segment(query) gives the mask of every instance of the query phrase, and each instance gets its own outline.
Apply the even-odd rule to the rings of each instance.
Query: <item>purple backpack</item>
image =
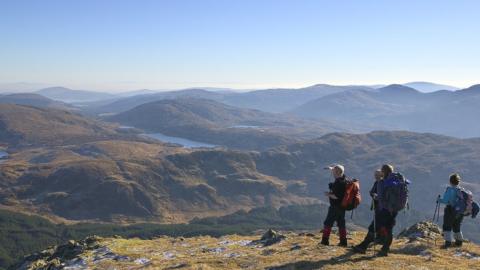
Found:
[[[381,183],[380,187],[381,193],[381,197],[380,202],[383,208],[387,209],[391,212],[397,212],[406,208],[408,204],[408,184],[410,183],[402,174],[398,173],[392,173],[385,179]]]

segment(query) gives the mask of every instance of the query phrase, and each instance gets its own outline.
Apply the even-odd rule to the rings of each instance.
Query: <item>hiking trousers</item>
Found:
[[[362,249],[367,249],[368,245],[376,240],[376,235],[378,235],[379,229],[377,218],[378,218],[378,210],[375,210],[374,215],[375,215],[374,219],[370,224],[368,228],[368,232],[364,239],[359,245]]]
[[[381,209],[383,210],[379,210],[376,214],[376,219],[378,226],[378,233],[383,243],[382,251],[383,250],[388,252],[393,241],[393,229],[395,225],[396,221],[397,212],[391,212],[385,209]]]
[[[327,216],[324,222],[324,226],[322,238],[322,241],[327,241],[330,235],[333,226],[335,222],[336,222],[339,229],[339,235],[340,241],[346,244],[347,239],[347,235],[345,217],[345,210],[339,206],[333,206],[331,205],[328,210]]]
[[[461,225],[464,217],[461,215],[457,215],[454,210],[452,206],[448,205],[447,205],[444,210],[443,224],[442,228],[444,232],[449,232],[453,230],[454,233],[460,233],[461,231]]]
[[[343,209],[339,206],[330,206],[328,210],[327,216],[324,222],[324,226],[327,227],[333,227],[334,223],[336,222],[339,229],[343,229],[346,228],[345,214],[345,210]]]

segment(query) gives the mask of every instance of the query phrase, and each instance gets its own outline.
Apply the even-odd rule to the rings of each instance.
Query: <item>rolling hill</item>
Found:
[[[286,112],[309,101],[328,95],[347,91],[366,90],[372,90],[371,88],[363,86],[338,86],[323,84],[319,84],[308,87],[295,89],[276,89],[258,90],[245,93],[240,93],[226,96],[223,100],[224,103],[234,106],[261,110],[269,112]]]
[[[332,131],[341,130],[332,124],[325,121],[311,122],[287,115],[268,113],[257,110],[238,108],[208,99],[178,98],[146,103],[126,112],[105,118],[111,121],[138,128],[151,132],[159,132],[164,134],[233,148],[257,150],[266,149],[271,147],[294,142],[303,139],[317,137]]]
[[[250,152],[215,149],[191,150],[157,144],[125,141],[101,141],[72,146],[57,147],[53,149],[34,149],[13,153],[7,162],[1,164],[2,170],[0,181],[3,188],[0,197],[2,204],[10,204],[36,211],[41,209],[54,216],[75,220],[88,219],[114,219],[117,215],[123,219],[168,221],[189,219],[195,216],[221,215],[232,211],[236,208],[248,209],[258,205],[280,205],[323,197],[322,192],[326,190],[330,175],[323,168],[327,165],[338,162],[346,165],[348,175],[362,179],[362,189],[365,193],[372,182],[373,171],[386,162],[392,163],[413,182],[411,189],[411,209],[430,215],[436,196],[444,191],[450,172],[461,172],[467,186],[476,193],[480,192],[480,183],[477,177],[480,173],[480,139],[457,139],[440,135],[402,132],[374,132],[360,135],[337,133],[326,135],[314,140],[284,146],[261,152]],[[431,198],[424,196],[427,190]],[[91,208],[93,204],[103,206]]]
[[[460,88],[448,85],[439,84],[428,82],[416,81],[418,82],[411,82],[403,84],[403,85],[408,87],[413,88],[421,92],[427,93],[439,91],[444,90],[453,91],[460,90]]]
[[[74,109],[67,104],[47,98],[43,96],[37,94],[27,93],[18,93],[16,94],[0,95],[0,104],[12,104],[32,106],[36,107],[45,108],[51,108],[56,109],[69,110]]]
[[[112,94],[94,91],[82,90],[73,90],[68,88],[62,87],[50,87],[46,88],[36,91],[35,93],[49,98],[51,99],[69,103],[86,102],[90,102],[102,100],[106,100],[116,98],[116,96]]]
[[[337,163],[346,164],[347,174],[364,180],[365,186],[364,191],[371,184],[374,170],[379,168],[384,163],[392,163],[403,173],[414,182],[411,188],[411,196],[412,208],[428,212],[435,200],[435,195],[443,192],[444,188],[448,183],[448,176],[454,172],[461,172],[466,183],[479,185],[478,172],[480,153],[480,139],[461,139],[425,133],[395,132],[378,131],[366,134],[353,134],[333,133],[314,140],[285,146],[259,153],[255,159],[256,167],[259,172],[286,180],[302,179],[307,185],[307,189],[312,196],[321,196],[321,192],[325,190],[329,175],[322,169],[328,164]],[[427,199],[423,193],[428,190],[432,197]],[[480,192],[476,187],[473,191]]]
[[[153,94],[146,94],[136,95],[131,97],[127,97],[105,104],[102,103],[98,104],[93,104],[85,109],[91,113],[102,114],[113,114],[127,111],[132,109],[138,106],[143,104],[167,99],[186,98],[197,98],[201,99],[222,100],[224,95],[224,94],[205,90],[201,89],[189,89],[185,90],[161,92]]]
[[[95,140],[119,137],[114,128],[107,124],[83,117],[72,112],[60,110],[34,107],[10,104],[0,104],[0,143],[7,144],[12,147],[42,145],[59,145],[80,143]]]
[[[459,137],[480,137],[480,127],[471,124],[475,121],[480,112],[478,104],[480,97],[480,86],[476,85],[466,89],[455,91],[439,91],[431,93],[422,93],[406,86],[396,85],[391,85],[374,91],[366,91],[344,92],[327,96],[311,101],[292,110],[295,115],[310,119],[327,119],[331,121],[340,121],[344,123],[349,123],[353,126],[359,125],[374,130],[405,130],[419,132],[429,132]]]
[[[176,91],[171,91],[123,98],[107,104],[92,104],[84,110],[87,112],[101,114],[109,114],[123,112],[134,108],[145,103],[167,99],[184,98],[193,98],[208,99],[220,102],[237,107],[261,110],[267,112],[272,112],[276,113],[288,111],[295,107],[305,103],[311,100],[331,94],[352,90],[371,90],[371,88],[363,86],[336,86],[320,84],[309,87],[297,89],[275,89],[257,90],[248,92],[216,91],[195,88]]]
[[[177,223],[186,221],[196,217],[223,215],[242,209],[249,209],[260,206],[278,206],[287,204],[312,202],[312,199],[304,198],[287,191],[288,183],[256,171],[252,157],[247,153],[220,150],[190,152],[181,148],[147,143],[109,140],[90,143],[75,146],[57,147],[53,149],[38,148],[13,153],[7,162],[1,164],[0,185],[0,203],[12,209],[42,214],[56,220],[151,221],[170,223]]]

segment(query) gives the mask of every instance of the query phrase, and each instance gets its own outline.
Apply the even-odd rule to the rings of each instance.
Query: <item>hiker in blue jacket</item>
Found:
[[[375,217],[371,223],[368,228],[368,232],[363,241],[359,244],[353,247],[353,251],[359,253],[365,254],[368,247],[371,243],[375,241],[375,235],[378,228],[376,222]],[[374,175],[375,181],[370,191],[370,195],[372,199],[372,210],[374,210],[374,215],[376,216],[379,209],[378,208],[377,187],[379,182],[383,180],[383,172],[380,170],[376,170]]]
[[[437,203],[447,204],[444,210],[443,225],[443,232],[445,243],[443,248],[448,248],[452,246],[452,230],[453,230],[455,242],[455,246],[461,247],[464,241],[463,236],[461,230],[461,226],[463,219],[464,215],[459,215],[455,212],[454,208],[457,198],[458,187],[460,183],[461,179],[460,174],[452,174],[449,179],[450,185],[446,190],[443,196],[444,197],[438,196]]]

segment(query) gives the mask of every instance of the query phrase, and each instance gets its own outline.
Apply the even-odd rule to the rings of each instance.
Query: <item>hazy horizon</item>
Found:
[[[342,85],[338,84],[323,83],[319,83],[289,87],[274,86],[261,88],[246,88],[242,89],[217,86],[194,86],[182,88],[170,89],[148,88],[115,89],[110,88],[106,89],[77,88],[64,85],[40,83],[27,83],[23,82],[13,83],[0,83],[0,93],[7,93],[10,91],[11,93],[32,92],[49,88],[61,87],[73,90],[82,90],[118,94],[139,91],[145,90],[158,92],[167,91],[179,91],[187,89],[223,90],[229,90],[237,92],[245,92],[270,89],[299,89],[306,88],[318,85],[347,86],[363,86],[377,88],[395,84],[402,85],[413,83],[423,83],[441,85],[460,89],[464,89],[480,83],[465,86],[449,85],[435,82],[419,81],[411,81],[407,82],[403,82],[368,84],[369,85],[355,83]],[[423,92],[422,90],[417,89],[418,91]],[[8,92],[9,86],[11,88]]]
[[[476,12],[480,7],[479,1],[404,1],[400,2],[354,1],[339,2],[309,1],[294,2],[284,1],[248,1],[234,2],[212,1],[100,1],[48,1],[5,1],[0,4],[0,34],[4,41],[0,45],[0,84],[22,82],[52,86],[56,85],[76,89],[110,90],[163,89],[181,89],[201,86],[238,89],[295,88],[322,83],[337,85],[359,84],[364,85],[397,83],[415,81],[430,81],[462,88],[475,84],[480,71],[479,60],[480,35],[475,35],[478,31],[479,20]]]

